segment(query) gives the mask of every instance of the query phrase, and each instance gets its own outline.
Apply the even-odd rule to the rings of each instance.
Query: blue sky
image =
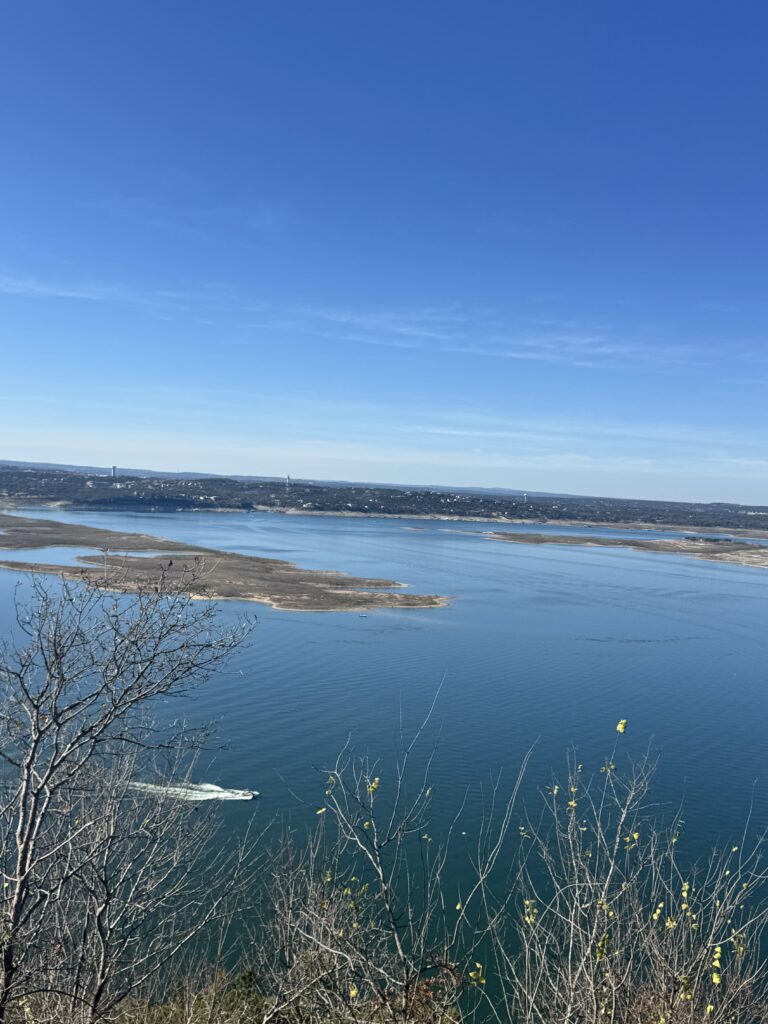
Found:
[[[0,170],[0,458],[413,483],[495,486],[656,498],[768,502],[767,85],[768,6],[760,2],[541,2],[242,0],[227,2],[35,0],[5,8],[0,39],[3,156]]]

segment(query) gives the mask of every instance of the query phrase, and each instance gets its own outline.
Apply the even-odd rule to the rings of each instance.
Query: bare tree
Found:
[[[506,914],[497,918],[493,971],[499,977],[495,1019],[523,1024],[688,1024],[755,1024],[768,1019],[766,963],[760,946],[766,920],[765,885],[767,875],[761,840],[749,844],[747,827],[738,841],[699,863],[686,852],[686,834],[679,813],[664,820],[661,809],[648,801],[654,765],[648,758],[619,773],[612,758],[589,777],[573,757],[566,782],[554,781],[546,794],[545,814],[522,827],[522,865]]]
[[[17,603],[17,630],[0,650],[0,828],[2,883],[0,898],[0,1023],[34,1011],[35,1019],[85,1021],[105,1020],[131,992],[157,978],[168,963],[224,912],[242,880],[243,849],[216,853],[211,842],[216,827],[210,814],[160,791],[151,797],[132,786],[137,777],[158,771],[158,756],[165,750],[169,759],[159,777],[191,771],[196,736],[184,730],[156,729],[147,714],[158,699],[180,694],[205,681],[249,633],[247,621],[222,628],[214,605],[190,600],[183,579],[172,587],[162,578],[150,589],[122,595],[63,580],[53,583],[34,578],[31,600]]]
[[[425,722],[389,775],[382,766],[345,750],[326,774],[323,803],[317,809],[318,827],[307,841],[296,842],[288,835],[271,865],[263,914],[251,951],[251,963],[266,1000],[254,1023],[306,1024],[360,1022],[364,1021],[439,1024],[479,1018],[487,1001],[483,960],[493,930],[486,903],[491,882],[508,851],[505,845],[527,756],[507,799],[498,800],[498,783],[492,785],[479,835],[470,849],[469,883],[461,896],[448,896],[446,874],[449,856],[467,849],[466,833],[459,830],[460,812],[441,837],[431,835],[431,757],[421,769],[411,769],[412,754]]]
[[[248,1018],[261,1024],[350,1024],[358,1022],[545,1024],[760,1024],[768,1018],[768,970],[761,945],[767,914],[762,840],[749,844],[747,825],[740,839],[700,864],[687,854],[682,819],[649,802],[654,763],[646,758],[620,773],[611,759],[590,777],[573,757],[566,780],[548,787],[540,814],[523,816],[516,831],[510,827],[519,778],[508,800],[492,788],[468,862],[458,868],[464,890],[452,896],[448,881],[465,846],[455,844],[459,818],[439,835],[431,833],[429,765],[408,794],[407,753],[394,773],[345,752],[328,773],[316,830],[307,843],[287,839],[272,864],[261,928],[252,948],[252,963],[265,1003]]]

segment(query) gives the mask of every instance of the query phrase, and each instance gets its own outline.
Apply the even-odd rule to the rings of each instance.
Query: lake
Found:
[[[328,766],[349,736],[357,750],[381,757],[382,795],[386,789],[401,716],[407,733],[413,730],[441,689],[423,744],[428,753],[437,744],[433,776],[436,798],[432,831],[437,836],[468,788],[473,793],[500,770],[510,787],[525,752],[535,746],[523,793],[529,806],[574,745],[586,772],[598,769],[617,741],[616,722],[628,718],[627,735],[620,738],[619,757],[640,755],[650,746],[661,758],[655,795],[672,804],[682,799],[692,843],[707,845],[738,831],[753,799],[755,826],[768,825],[768,775],[765,752],[768,571],[631,550],[503,544],[483,537],[484,531],[534,528],[495,524],[268,514],[127,514],[28,510],[28,514],[120,530],[133,530],[211,547],[290,560],[304,566],[400,580],[417,592],[449,594],[452,602],[445,608],[354,613],[292,613],[256,604],[225,603],[221,614],[256,613],[260,619],[251,641],[207,687],[165,710],[197,721],[215,719],[223,745],[202,781],[262,792],[257,805],[227,806],[227,818],[255,814],[265,821],[275,814],[306,822],[323,801],[323,780],[314,770]],[[0,571],[0,633],[8,632],[16,573]],[[593,534],[596,530],[536,526],[535,530]]]

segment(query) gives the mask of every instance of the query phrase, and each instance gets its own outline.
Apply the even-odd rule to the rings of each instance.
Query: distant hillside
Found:
[[[460,489],[463,493],[525,495],[548,497],[556,497],[563,496],[556,493],[507,488],[455,487],[440,484],[410,485],[364,481],[332,480],[323,480],[311,478],[296,478],[293,482],[318,486],[335,487],[373,487],[400,490],[422,490],[440,492],[453,492]],[[0,470],[6,467],[11,468],[41,470],[52,470],[79,474],[107,476],[112,474],[112,467],[79,466],[77,465],[5,460],[0,459]],[[187,471],[173,472],[120,467],[116,466],[117,475],[136,478],[181,479],[206,479],[221,478],[222,474]],[[243,482],[257,481],[261,482],[284,481],[287,477],[263,476],[232,474],[227,479]]]
[[[0,470],[7,468],[14,469],[48,470],[79,474],[108,476],[112,474],[112,467],[82,466],[77,465],[5,460],[0,459]],[[209,478],[218,474],[203,473],[191,471],[177,472],[171,472],[121,467],[117,466],[116,470],[118,475],[136,478],[147,478],[192,479]],[[268,477],[238,477],[234,479],[272,480],[276,478]]]
[[[195,474],[144,474],[134,471],[88,471],[78,467],[33,467],[5,462],[0,465],[0,498],[16,506],[55,502],[77,508],[122,511],[192,511],[206,510],[273,511],[320,514],[422,516],[495,521],[575,521],[599,524],[646,524],[729,530],[768,527],[768,507],[631,500],[591,497],[442,488],[423,488],[262,478],[235,478]]]

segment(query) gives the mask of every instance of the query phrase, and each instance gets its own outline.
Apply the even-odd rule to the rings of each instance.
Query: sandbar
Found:
[[[146,534],[115,531],[52,520],[0,514],[0,551],[40,549],[41,555],[47,547],[92,551],[77,555],[76,565],[56,565],[41,560],[13,561],[0,559],[0,568],[54,574],[70,579],[83,579],[97,586],[128,591],[154,585],[163,573],[170,584],[181,584],[193,597],[220,600],[243,600],[264,603],[281,610],[324,611],[365,611],[387,608],[413,609],[445,606],[447,598],[437,595],[421,595],[408,592],[405,585],[392,580],[355,577],[342,572],[304,569],[288,561],[241,554],[192,545]]]
[[[629,548],[640,551],[679,554],[711,561],[731,563],[759,568],[768,568],[768,547],[744,541],[710,537],[690,537],[666,539],[637,539],[617,537],[530,533],[487,532],[482,535],[493,540],[532,545],[546,544]]]

